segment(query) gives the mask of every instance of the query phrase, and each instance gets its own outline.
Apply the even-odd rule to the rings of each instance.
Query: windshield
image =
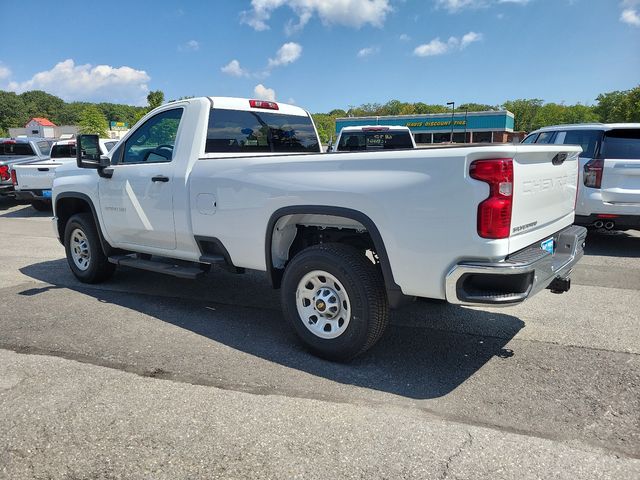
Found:
[[[65,158],[76,157],[76,144],[67,144],[65,145],[56,145],[52,147],[51,154],[51,158]]]
[[[0,155],[14,156],[29,155],[34,155],[32,147],[27,143],[20,143],[8,142],[6,143],[0,143]]]
[[[342,134],[337,149],[339,151],[356,151],[376,149],[408,149],[413,148],[410,133],[405,131],[393,132],[390,131],[386,132],[347,132]]]
[[[222,152],[319,152],[320,148],[313,123],[308,116],[287,115],[264,112],[244,111],[220,109],[213,109],[210,114],[205,153]]]
[[[602,153],[605,158],[618,159],[640,159],[640,129],[620,129],[607,132],[605,134]]]

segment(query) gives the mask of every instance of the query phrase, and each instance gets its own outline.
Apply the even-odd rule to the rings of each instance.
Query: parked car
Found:
[[[640,123],[629,123],[607,124],[595,123],[596,124],[561,125],[543,128],[532,133],[523,140],[523,144],[573,144],[581,146],[579,173],[580,177],[576,211],[576,224],[616,230],[640,229]]]
[[[20,137],[16,138],[6,138],[0,139],[0,195],[12,195],[14,190],[13,183],[11,177],[11,168],[15,165],[27,162],[43,160],[48,159],[53,141],[54,140],[37,137]]]
[[[49,160],[35,161],[19,164],[12,167],[11,177],[14,185],[14,195],[17,199],[29,201],[36,210],[43,211],[51,208],[51,190],[55,171],[59,166],[67,164],[76,165],[76,139],[69,139],[56,142],[52,146]],[[99,139],[100,154],[106,155],[118,140],[108,139]]]
[[[351,126],[342,128],[336,140],[335,147],[335,151],[354,151],[390,149],[405,149],[416,148],[416,144],[409,128],[405,126]],[[327,151],[333,151],[334,147],[330,145]]]
[[[558,294],[569,289],[569,273],[582,255],[587,229],[573,225],[579,147],[546,145],[496,145],[323,153],[310,114],[298,106],[248,99],[209,97],[174,101],[149,112],[106,157],[101,155],[97,136],[79,136],[78,167],[59,166],[53,184],[54,226],[65,249],[70,270],[81,282],[94,283],[108,279],[118,265],[196,279],[218,264],[241,274],[247,268],[266,272],[274,288],[280,288],[284,314],[297,334],[312,351],[329,359],[346,360],[367,350],[381,337],[388,320],[388,309],[416,296],[470,305],[515,305],[547,287]],[[551,188],[529,188],[549,178],[554,179]]]

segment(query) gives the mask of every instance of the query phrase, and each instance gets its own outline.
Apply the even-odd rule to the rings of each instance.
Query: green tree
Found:
[[[13,92],[0,91],[0,136],[8,136],[8,128],[23,127],[28,122],[29,118],[26,107],[22,98]]]
[[[594,110],[602,122],[636,122],[640,121],[640,85],[630,90],[624,91],[616,91],[600,94],[597,98],[597,104]]]
[[[335,139],[335,116],[328,114],[313,114],[312,116],[321,141],[324,144],[328,143],[332,137]]]
[[[85,134],[96,134],[103,138],[107,136],[108,124],[104,115],[96,105],[91,104],[87,106],[82,110],[78,124],[80,133]]]
[[[62,99],[58,97],[39,90],[25,92],[20,95],[26,107],[27,114],[30,118],[37,117],[43,117],[48,119],[57,124],[60,124],[60,115],[63,111],[65,103]]]
[[[457,111],[462,111],[463,112],[466,110],[470,112],[496,111],[498,108],[490,105],[477,103],[465,103],[457,106]]]
[[[507,110],[513,113],[515,117],[515,130],[529,132],[535,129],[535,118],[540,108],[543,104],[543,100],[539,99],[519,99],[504,102],[502,108]]]
[[[156,90],[158,91],[152,91],[147,95],[147,99],[148,103],[150,109],[153,109],[163,104],[164,100],[164,93],[160,90]]]

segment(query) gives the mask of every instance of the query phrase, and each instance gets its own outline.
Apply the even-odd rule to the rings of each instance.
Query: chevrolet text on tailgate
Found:
[[[217,264],[241,274],[246,268],[265,271],[273,287],[280,288],[284,315],[300,338],[314,353],[333,360],[348,360],[372,347],[385,331],[389,311],[412,297],[426,297],[466,305],[515,305],[544,288],[560,293],[569,289],[569,273],[582,255],[587,230],[573,225],[580,147],[561,145],[474,145],[421,149],[323,153],[310,113],[296,106],[257,100],[213,97],[191,99],[165,104],[146,115],[105,157],[100,154],[97,136],[80,136],[76,168],[59,166],[53,185],[54,223],[74,276],[89,284],[109,279],[118,264],[196,280]]]

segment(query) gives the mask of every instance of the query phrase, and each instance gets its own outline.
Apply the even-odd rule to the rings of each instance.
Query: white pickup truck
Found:
[[[583,252],[586,228],[573,226],[580,147],[560,145],[492,145],[367,152],[323,153],[310,114],[297,106],[237,98],[206,97],[171,102],[150,112],[105,156],[100,156],[97,136],[79,137],[78,168],[59,167],[53,185],[54,227],[66,250],[69,267],[79,280],[90,283],[108,280],[117,264],[188,278],[197,278],[217,263],[239,273],[249,268],[266,272],[273,287],[280,288],[284,314],[302,340],[314,353],[333,360],[347,360],[370,348],[381,336],[387,323],[388,309],[412,297],[443,299],[455,304],[482,305],[514,305],[545,288],[559,293],[569,289],[569,274]]]
[[[11,176],[14,187],[14,198],[29,201],[36,210],[43,211],[51,208],[51,191],[55,170],[62,165],[69,164],[76,165],[76,139],[56,141],[51,148],[50,158],[45,160],[23,163],[12,167],[13,172]],[[118,140],[106,139],[99,139],[101,153],[106,155]]]

